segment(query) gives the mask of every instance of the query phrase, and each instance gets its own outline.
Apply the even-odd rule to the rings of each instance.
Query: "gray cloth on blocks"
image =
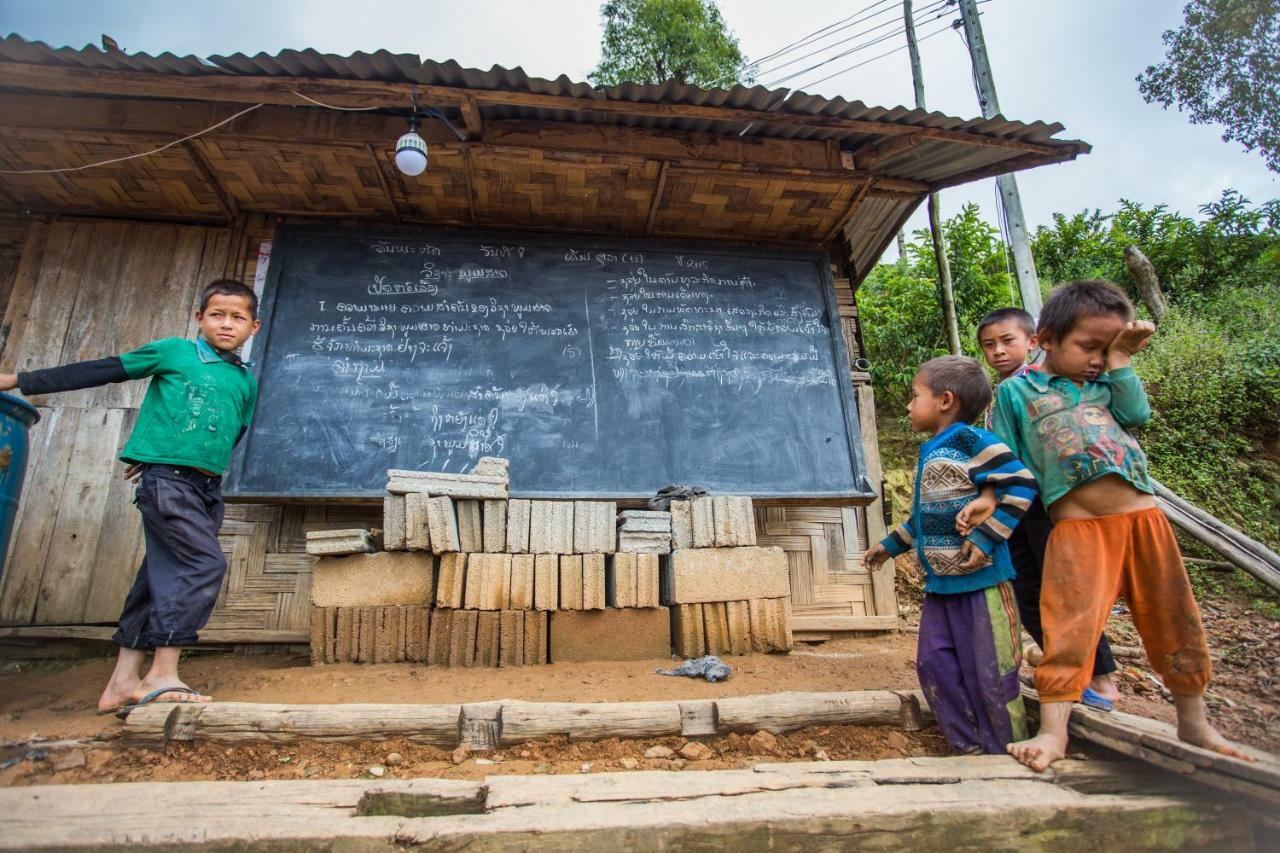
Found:
[[[708,494],[707,490],[700,486],[684,486],[676,484],[670,484],[661,488],[654,497],[648,500],[648,509],[656,511],[668,511],[671,503],[674,500],[689,500],[694,497]]]
[[[713,654],[695,659],[686,660],[677,668],[669,670],[660,669],[656,670],[657,674],[673,676],[685,676],[695,678],[702,677],[712,683],[727,680],[731,675],[732,669]]]

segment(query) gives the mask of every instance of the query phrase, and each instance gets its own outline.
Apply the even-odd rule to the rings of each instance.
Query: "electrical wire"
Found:
[[[340,111],[370,111],[380,109],[382,107],[342,107],[324,103],[296,90],[290,90],[292,94],[315,105],[328,109]]]
[[[802,90],[812,87],[852,70],[856,69],[893,54],[907,49],[907,45],[904,43],[874,56],[848,66],[818,79],[810,81],[795,88]],[[953,25],[949,24],[917,38],[917,45],[949,29]]]
[[[50,174],[82,171],[98,167],[127,161],[153,155],[179,144],[201,136],[265,105],[260,103],[249,107],[211,126],[197,132],[150,150],[127,156],[114,158],[74,167],[43,169],[9,170],[0,170],[0,174]]]

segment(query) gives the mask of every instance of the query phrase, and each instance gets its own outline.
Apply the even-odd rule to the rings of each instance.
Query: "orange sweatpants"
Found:
[[[1125,598],[1152,665],[1172,693],[1201,696],[1210,678],[1210,661],[1199,612],[1172,528],[1161,510],[1155,508],[1088,519],[1071,519],[1056,523],[1048,541],[1044,562],[1041,609],[1045,640],[1044,656],[1034,675],[1041,702],[1078,701],[1091,676],[1096,646],[1118,595]]]

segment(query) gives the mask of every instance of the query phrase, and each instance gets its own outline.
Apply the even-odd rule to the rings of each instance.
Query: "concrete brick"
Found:
[[[570,661],[614,660],[669,660],[671,651],[670,634],[670,616],[666,608],[633,609],[562,612],[550,614],[550,660],[554,663]]]
[[[693,527],[691,502],[687,500],[675,500],[670,503],[670,512],[672,520],[672,547],[676,549],[693,547]]]
[[[606,585],[605,554],[587,554],[582,557],[583,568],[582,577],[583,601],[583,610],[603,610],[606,605]]]
[[[429,606],[406,606],[402,617],[405,627],[405,638],[404,642],[405,660],[417,663],[429,663],[428,648],[431,615],[433,611]]]
[[[403,648],[396,648],[401,639],[400,628],[399,609],[393,606],[375,608],[374,663],[392,663],[403,659]]]
[[[480,457],[469,473],[478,476],[507,478],[509,474],[509,460],[501,457]]]
[[[377,550],[377,542],[370,530],[358,529],[343,530],[309,531],[306,535],[306,553],[315,556],[335,556],[353,554],[372,553]]]
[[[376,608],[366,606],[358,607],[357,640],[357,651],[355,661],[361,663],[373,663],[375,655],[377,625]]]
[[[406,504],[404,495],[389,494],[384,497],[383,512],[383,546],[385,550],[396,551],[407,549],[406,532]]]
[[[404,496],[406,516],[406,548],[410,550],[419,550],[423,551],[431,549],[431,542],[427,508],[428,495],[420,493],[411,493]]]
[[[355,631],[357,618],[357,609],[347,607],[335,608],[335,626],[336,636],[334,644],[335,649],[334,662],[350,662],[355,659],[357,644]]]
[[[693,544],[693,548],[708,548],[715,547],[714,498],[710,496],[697,496],[690,501]]]
[[[663,511],[637,510],[624,510],[619,514],[618,527],[621,531],[632,532],[653,532],[670,534],[672,523],[671,513]]]
[[[545,553],[568,554],[574,553],[574,523],[573,519],[574,501],[540,501],[536,500],[531,502],[529,550],[535,553]]]
[[[672,553],[668,565],[669,579],[664,586],[668,595],[667,604],[787,597],[790,593],[789,573],[786,555],[779,547],[739,547],[708,549],[683,549]]]
[[[312,569],[311,604],[323,607],[372,606],[428,603],[434,594],[435,566],[431,555],[405,552],[383,552],[342,557],[321,557]]]
[[[548,662],[548,639],[550,614],[545,611],[526,611],[524,617],[525,643],[523,657],[525,665],[542,665]]]
[[[754,599],[748,602],[750,618],[753,650],[757,652],[788,652],[792,642],[790,623],[791,608],[789,598],[774,598],[772,599]]]
[[[724,602],[703,603],[704,630],[707,654],[722,655],[729,653],[732,647],[728,625],[727,610]]]
[[[500,553],[506,551],[507,522],[507,501],[499,500],[489,500],[483,502],[482,512],[483,516],[483,551],[491,553]]]
[[[713,518],[715,542],[716,547],[727,547],[750,546],[756,544],[755,526],[752,502],[749,497],[735,496],[714,496],[713,501]]]
[[[671,552],[671,537],[669,532],[637,532],[621,530],[618,533],[617,551],[622,552],[633,553],[666,554]]]
[[[445,496],[457,499],[504,499],[508,497],[508,479],[504,476],[486,476],[400,470],[388,470],[388,480],[386,491],[393,493],[425,493],[435,496]]]
[[[636,554],[636,607],[657,607],[660,603],[659,587],[660,567],[660,557],[656,554]]]
[[[452,610],[448,663],[449,667],[474,667],[479,611],[471,610]]]
[[[670,631],[675,655],[681,658],[696,658],[705,654],[705,642],[703,610],[701,604],[684,604],[671,607]]]
[[[534,608],[541,611],[546,611],[558,609],[560,600],[559,591],[559,555],[547,554],[539,554],[535,556],[534,577]]]
[[[532,501],[520,499],[512,499],[507,502],[507,540],[505,550],[512,553],[524,553],[530,551],[529,543],[531,507]]]
[[[452,618],[455,610],[437,608],[432,614],[427,642],[426,663],[435,666],[447,666],[449,662],[451,643]]]
[[[498,662],[498,666],[503,667],[523,666],[524,661],[524,647],[525,643],[524,628],[525,611],[512,609],[500,611],[500,638]]]
[[[583,610],[583,568],[582,555],[561,555],[559,562],[559,609],[566,610]]]
[[[437,607],[446,608],[461,608],[465,600],[467,554],[455,552],[439,556],[438,576],[435,602]]]
[[[577,553],[612,553],[616,548],[616,525],[617,505],[613,502],[574,501],[574,534],[573,551]]]
[[[638,555],[631,553],[619,553],[610,556],[606,570],[606,600],[609,607],[616,608],[636,608],[636,559]]]
[[[511,568],[513,555],[499,554],[473,553],[469,555],[467,562],[467,580],[464,604],[465,609],[484,610],[496,610],[509,609]]]
[[[333,608],[328,608],[312,606],[310,613],[310,650],[312,666],[329,662],[330,655],[331,639],[334,635],[333,616]]]
[[[430,533],[432,552],[438,554],[462,550],[455,511],[452,499],[446,496],[429,497],[426,503],[427,522]]]
[[[507,555],[510,561],[510,571],[508,607],[513,610],[528,610],[534,607],[534,582],[535,554],[518,554],[516,555]]]
[[[497,667],[500,651],[500,612],[492,611],[479,611],[477,622],[476,644],[474,665],[478,667]]]
[[[729,639],[729,653],[738,655],[749,654],[752,650],[752,639],[750,621],[749,601],[731,601],[726,603],[726,615],[728,623]]]
[[[456,502],[456,508],[460,550],[467,552],[481,552],[486,550],[483,543],[483,529],[482,502],[473,500],[461,500]]]

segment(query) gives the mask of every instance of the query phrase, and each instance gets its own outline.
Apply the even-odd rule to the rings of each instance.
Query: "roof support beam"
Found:
[[[189,157],[197,171],[206,182],[215,196],[229,223],[235,221],[239,212],[235,199],[228,194],[219,182],[213,169],[197,141],[191,140],[182,143],[182,147]]]
[[[466,97],[461,104],[461,111],[468,134],[469,140],[480,141],[483,134],[483,124],[479,108],[474,98]]]
[[[662,160],[660,166],[646,221],[645,234],[652,234],[657,215],[665,188],[670,161]]]
[[[228,75],[189,76],[5,62],[0,64],[0,87],[52,93],[115,95],[168,98],[183,100],[273,104],[299,107],[306,103],[295,91],[323,101],[342,100],[337,106],[363,107],[407,110],[414,84],[359,80]],[[1049,156],[1062,151],[1065,144],[1048,145],[969,132],[894,123],[748,109],[735,109],[696,105],[649,103],[519,92],[432,86],[417,86],[419,101],[436,106],[460,107],[465,98],[474,98],[477,105],[499,104],[561,110],[665,118],[688,118],[840,130],[886,136],[920,133],[923,137],[983,147],[1006,148]]]

